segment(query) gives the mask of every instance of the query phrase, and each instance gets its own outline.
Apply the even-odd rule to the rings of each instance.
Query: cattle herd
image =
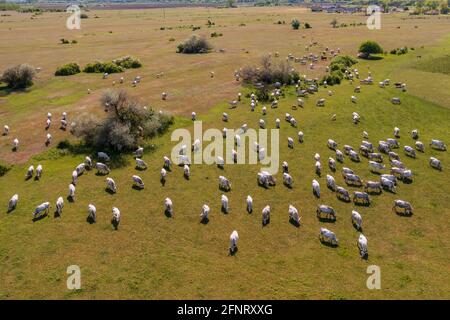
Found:
[[[369,135],[365,130],[362,134],[363,139],[358,149],[344,143],[340,151],[338,142],[332,139],[326,141],[327,147],[335,153],[335,158],[331,157],[327,159],[328,166],[333,173],[337,171],[336,162],[344,163],[346,155],[351,162],[361,162],[365,157],[368,162],[368,170],[379,175],[379,181],[363,181],[358,174],[348,167],[343,167],[341,171],[345,183],[349,186],[363,188],[363,190],[350,193],[346,188],[337,185],[334,176],[327,173],[326,178],[327,188],[336,194],[339,200],[367,206],[371,205],[370,193],[380,194],[385,190],[396,194],[397,181],[412,182],[413,174],[400,159],[400,155],[394,151],[400,148],[398,140],[401,131],[397,126],[393,130],[393,137],[379,142],[376,147],[369,140]],[[95,163],[89,156],[73,170],[67,196],[69,202],[75,201],[78,179],[88,170],[97,170],[98,175],[108,175],[111,171],[109,167],[110,158],[106,152],[98,152]],[[405,156],[416,159],[416,152],[426,153],[425,144],[419,140],[419,130],[411,130],[411,146],[407,145],[403,146]],[[183,176],[189,181],[191,173],[191,163],[186,151],[187,146],[183,146],[179,151],[179,164],[183,169]],[[333,207],[321,203],[317,208],[316,213],[319,220],[336,220],[337,212]],[[276,185],[276,178],[268,171],[257,172],[257,184],[265,189]],[[413,206],[405,200],[398,199],[393,202],[392,210],[398,214],[405,215],[413,215]],[[339,246],[339,241],[335,233],[325,228],[320,228],[319,238],[322,243],[332,246]],[[311,87],[315,85],[304,76],[295,87],[298,96],[297,107],[304,108],[304,98],[309,92],[299,88],[302,81]],[[282,183],[291,189],[295,181],[289,171],[289,165],[285,160],[282,164]],[[36,168],[31,164],[25,175],[25,179],[40,179],[45,169],[40,164]],[[33,221],[48,214],[51,206],[50,202],[44,202],[36,207],[33,213]],[[144,148],[140,147],[135,152],[136,170],[146,170],[149,166],[142,158],[144,154]],[[362,258],[368,256],[367,239],[361,232],[356,243]],[[299,227],[301,218],[298,210],[290,203],[288,209],[289,221]],[[163,186],[173,162],[164,155],[160,178]],[[218,178],[218,188],[225,193],[232,189],[231,181],[221,174]],[[362,232],[362,216],[354,209],[351,214],[351,220],[356,230]],[[271,109],[276,109],[283,92],[281,88],[277,87],[271,94]],[[117,231],[121,218],[121,211],[116,207],[112,207],[111,224]],[[163,205],[165,214],[169,217],[174,217],[174,206],[171,198],[164,198]],[[235,229],[231,234],[229,251],[232,255],[237,251],[238,233]],[[144,189],[144,180],[137,175],[132,175],[130,183],[133,188]],[[314,157],[315,174],[320,177],[323,171],[320,154],[316,153]],[[271,206],[267,204],[262,211],[262,226],[270,223]],[[90,203],[87,209],[88,223],[96,223],[96,207]],[[207,203],[201,207],[200,222],[208,223],[210,208]],[[118,192],[116,183],[111,177],[106,177],[106,190],[113,194]],[[434,139],[429,142],[430,148],[446,152],[446,146],[442,141]],[[317,198],[321,198],[321,185],[315,178],[312,182],[312,193]],[[14,211],[19,201],[19,195],[14,193],[8,204],[8,212]],[[250,96],[249,112],[253,112],[260,103],[253,92]],[[56,202],[56,215],[62,216],[65,200],[60,196]],[[442,170],[441,162],[436,157],[429,157],[429,164],[431,168]],[[221,197],[222,211],[226,214],[229,210],[229,198],[223,193]],[[359,75],[357,69],[346,70],[346,78],[353,82]],[[297,121],[291,114],[285,113],[285,121],[292,127],[297,128]],[[67,113],[63,112],[60,122],[60,128],[65,131],[68,125]],[[265,150],[256,143],[254,150],[261,161],[265,156]],[[253,198],[249,194],[246,199],[247,213],[253,213]],[[45,122],[45,131],[52,125],[52,114],[48,113]],[[296,143],[293,137],[287,137],[287,147],[293,149]],[[200,141],[195,140],[191,149],[194,153],[200,150]],[[360,121],[360,115],[354,111],[351,121],[357,125]],[[239,93],[237,99],[231,102],[231,108],[236,108],[243,95]],[[368,85],[373,84],[372,74],[359,83]],[[19,149],[19,138],[14,138],[12,144],[13,152]],[[216,163],[221,169],[226,165],[223,158],[217,157]],[[323,98],[316,101],[316,107],[324,107],[327,100]],[[297,140],[299,144],[304,143],[304,133],[299,130]],[[236,147],[241,145],[241,136],[237,133],[234,138]],[[265,129],[268,125],[264,119],[260,119],[257,126]],[[383,88],[389,85],[389,79],[379,82],[379,87]],[[52,136],[47,132],[45,140],[46,145],[51,144]],[[230,118],[230,114],[222,113],[222,121],[226,123]],[[10,127],[5,125],[3,131],[4,136],[10,135]],[[393,97],[390,102],[397,105],[401,103],[399,98]],[[277,118],[274,125],[276,129],[280,128],[282,122]],[[357,96],[351,95],[350,102],[358,104]],[[232,149],[232,159],[237,162],[237,151]],[[397,87],[406,90],[406,84],[395,83]],[[243,135],[249,126],[245,124],[240,128]],[[192,111],[191,118],[194,122],[197,118],[197,114]],[[266,107],[261,107],[262,116],[268,112]],[[355,93],[361,93],[361,86],[356,86]],[[223,128],[223,138],[227,137],[227,128]],[[167,93],[163,91],[162,99],[167,100]],[[386,172],[386,163],[390,163],[390,171]],[[239,81],[239,70],[233,75]],[[134,84],[141,82],[139,78],[134,80]],[[331,120],[337,119],[334,114]],[[310,90],[317,92],[318,88]],[[327,95],[333,95],[330,90]]]

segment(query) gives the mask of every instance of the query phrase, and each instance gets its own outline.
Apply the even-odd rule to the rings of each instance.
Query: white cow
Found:
[[[396,199],[398,200],[394,200],[394,205],[392,209],[394,211],[397,213],[401,213],[405,215],[412,215],[413,211],[413,209],[410,203],[406,201]]]
[[[223,213],[229,213],[229,201],[227,196],[222,194],[221,199],[221,205],[222,205],[221,209]]]
[[[136,158],[136,168],[139,169],[143,170],[147,169],[147,165],[145,161],[139,158]]]
[[[328,164],[331,170],[334,171],[336,170],[336,163],[334,159],[330,157],[328,160]]]
[[[315,171],[318,176],[322,175],[321,174],[321,165],[320,161],[316,161],[315,166]]]
[[[385,165],[382,164],[374,161],[369,161],[369,168],[371,172],[376,173],[381,173],[381,171],[385,170]]]
[[[327,175],[326,178],[327,183],[327,187],[333,191],[336,191],[336,183],[334,177],[330,175]]]
[[[238,248],[237,247],[237,243],[239,238],[238,233],[235,229],[231,234],[230,237],[230,246],[229,250],[230,254],[231,255],[235,254]]]
[[[34,166],[32,165],[30,165],[28,169],[25,177],[26,179],[30,179],[33,176],[34,172]]]
[[[208,216],[210,211],[210,207],[208,205],[204,204],[202,207],[201,216],[200,214],[201,220],[201,222],[207,222],[209,220]]]
[[[192,121],[195,121],[196,119],[196,114],[197,113],[193,112],[192,111],[191,116]]]
[[[39,164],[36,169],[36,175],[35,179],[38,180],[41,178],[43,169],[42,165]]]
[[[287,162],[285,161],[283,161],[282,165],[283,173],[288,173],[289,171],[289,167]]]
[[[78,165],[75,169],[75,170],[77,174],[77,175],[81,175],[85,172],[86,164],[84,163],[82,163]]]
[[[184,173],[184,177],[189,180],[190,176],[190,169],[189,165],[185,164],[183,168]]]
[[[246,200],[247,206],[247,211],[248,213],[252,213],[253,209],[253,200],[251,196],[249,195],[248,195]]]
[[[313,179],[312,184],[313,193],[316,197],[320,198],[320,186],[319,182],[315,179]]]
[[[98,152],[97,155],[98,159],[104,161],[110,161],[110,157],[104,152]]]
[[[434,149],[440,150],[442,151],[446,151],[446,146],[443,141],[438,140],[434,139],[432,139],[430,143],[430,146]]]
[[[293,149],[294,147],[294,142],[293,138],[289,137],[287,138],[288,144],[288,148],[289,148]]]
[[[163,159],[164,163],[163,167],[168,170],[170,170],[171,164],[172,164],[170,159],[166,156],[164,156]]]
[[[19,141],[16,137],[13,141],[12,146],[13,151],[16,151],[18,149],[19,145]]]
[[[336,160],[340,162],[341,163],[343,163],[344,159],[344,155],[340,150],[336,150]]]
[[[330,149],[335,150],[337,149],[338,145],[333,139],[328,139],[327,144],[327,145]]]
[[[259,126],[261,129],[265,129],[266,125],[264,120],[262,119],[260,119],[259,122]]]
[[[216,161],[217,166],[222,169],[224,168],[224,166],[225,162],[223,157],[219,156],[217,156]]]
[[[56,212],[58,216],[61,216],[63,207],[64,207],[64,201],[62,197],[59,197],[56,202]]]
[[[318,205],[316,211],[317,218],[319,218],[320,219],[323,212],[325,214],[327,219],[337,220],[336,219],[336,213],[333,207],[326,205]]]
[[[3,135],[6,136],[9,134],[10,129],[8,125],[4,125],[3,131]]]
[[[96,168],[98,171],[98,173],[105,174],[109,174],[110,170],[108,166],[105,164],[98,162],[96,164]]]
[[[293,180],[292,176],[285,172],[283,174],[283,182],[287,187],[292,188]]]
[[[105,188],[113,193],[116,193],[117,192],[117,188],[115,182],[112,178],[108,177],[107,176],[106,181],[107,187]]]
[[[167,197],[168,198],[165,198],[164,202],[165,214],[169,216],[169,217],[173,217],[173,204],[171,199]]]
[[[121,216],[120,210],[117,207],[113,207],[112,210],[112,218],[111,223],[115,229],[116,230],[117,230],[120,222]]]
[[[442,170],[442,166],[440,160],[438,160],[438,159],[434,157],[430,157],[429,163],[431,167],[437,169],[441,171]]]
[[[85,161],[84,163],[86,168],[91,169],[93,164],[91,158],[88,156],[85,157]]]
[[[367,239],[363,234],[360,234],[357,244],[361,257],[363,258],[367,257],[368,254]]]
[[[424,148],[424,144],[420,141],[416,141],[415,144],[416,149],[421,152],[423,152],[421,153],[425,152]]]
[[[300,217],[298,211],[293,205],[289,205],[289,210],[288,208],[289,216],[289,220],[295,224],[296,226],[300,226]]]
[[[262,222],[263,226],[267,225],[270,221],[270,211],[271,209],[269,205],[267,205],[263,208],[262,213]]]
[[[144,152],[144,148],[142,147],[138,147],[138,148],[135,152],[135,157],[140,158],[143,156]]]
[[[19,198],[18,194],[14,194],[11,198],[8,203],[8,211],[7,211],[8,213],[12,211],[16,208]]]
[[[51,143],[52,137],[53,136],[49,133],[47,133],[45,143],[46,147],[47,146]]]
[[[298,134],[298,139],[299,143],[303,143],[303,141],[304,133],[301,131],[299,131]]]
[[[358,230],[362,230],[362,218],[360,214],[355,210],[352,210],[351,217],[352,222],[356,229]]]
[[[133,182],[133,186],[135,186],[140,189],[143,189],[144,188],[144,184],[142,179],[140,179],[142,178],[136,175],[133,175],[132,178]]]
[[[88,206],[88,221],[91,223],[95,223],[96,221],[96,207],[94,205],[90,204]]]
[[[49,202],[45,202],[36,207],[34,212],[33,213],[33,219],[35,219],[40,216],[43,211],[44,216],[45,215],[47,215],[49,211],[50,205],[50,203]]]
[[[383,189],[388,190],[391,192],[395,193],[396,191],[395,182],[386,178],[382,177],[381,178],[380,183],[381,181],[381,187],[382,185]]]
[[[226,191],[230,191],[231,189],[231,184],[229,180],[227,178],[223,176],[219,176],[219,189]]]
[[[400,129],[397,127],[395,127],[394,130],[394,135],[396,138],[400,138]]]
[[[333,246],[338,246],[339,243],[335,233],[325,228],[320,228],[319,240],[323,243],[328,243]]]
[[[75,190],[76,190],[74,185],[72,184],[70,184],[69,187],[69,191],[68,198],[72,200],[72,202],[75,198]]]
[[[410,146],[404,146],[404,151],[407,156],[414,158],[416,158],[416,154],[414,149]]]

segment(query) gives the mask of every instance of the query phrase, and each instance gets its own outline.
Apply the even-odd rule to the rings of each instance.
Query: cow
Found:
[[[373,173],[381,173],[381,171],[385,170],[385,165],[382,164],[374,161],[369,161],[369,170]]]
[[[270,211],[271,209],[269,205],[267,205],[263,208],[262,213],[262,224],[263,226],[267,225],[270,221]]]
[[[415,147],[418,151],[423,153],[425,152],[424,148],[424,144],[420,141],[416,141],[415,143]]]
[[[405,215],[409,216],[413,214],[413,209],[410,203],[406,201],[397,199],[398,200],[394,200],[394,207],[393,205],[392,211],[394,211],[398,214]]]
[[[75,186],[72,184],[70,184],[69,187],[69,191],[68,198],[70,201],[74,201],[75,199]]]
[[[378,148],[379,152],[385,153],[387,154],[391,151],[390,149],[390,145],[385,141],[379,141],[379,145]]]
[[[35,220],[42,216],[46,216],[49,212],[50,204],[49,202],[44,202],[36,207],[33,213],[33,220]]]
[[[365,192],[355,191],[353,195],[353,202],[356,204],[361,203],[365,205],[370,205],[370,200],[369,195]]]
[[[299,131],[298,134],[298,139],[299,143],[303,143],[303,141],[304,133],[301,131]]]
[[[229,201],[227,196],[226,195],[222,195],[221,198],[221,208],[222,212],[227,214],[228,212],[229,214]]]
[[[380,182],[371,181],[367,181],[365,184],[364,188],[365,192],[374,192],[381,193],[382,191],[382,183]]]
[[[104,161],[108,162],[109,160],[110,162],[110,157],[104,152],[98,152],[97,155],[98,159]]]
[[[434,139],[432,139],[430,143],[430,146],[434,149],[442,151],[446,151],[446,145],[442,141]]]
[[[372,160],[378,162],[383,162],[383,158],[381,153],[369,153],[368,156],[369,160]]]
[[[298,211],[293,205],[289,205],[289,210],[288,208],[289,216],[289,221],[295,225],[298,226],[300,226],[300,217]]]
[[[367,242],[367,238],[362,234],[361,233],[358,239],[357,246],[359,250],[361,258],[365,259],[366,258],[368,257],[368,251]]]
[[[338,146],[338,144],[332,139],[328,139],[327,144],[328,148],[332,149],[332,150],[336,151],[336,150]]]
[[[88,206],[88,217],[87,219],[89,223],[95,223],[96,221],[96,207],[94,205],[90,204]]]
[[[61,216],[64,205],[64,201],[62,197],[59,197],[56,202],[56,212],[57,216]]]
[[[391,149],[398,148],[399,148],[399,144],[397,140],[392,138],[387,138],[386,141]]]
[[[406,155],[412,158],[416,158],[416,154],[414,149],[410,146],[404,146],[404,151]]]
[[[322,214],[325,214],[325,218],[328,220],[332,220],[335,221],[336,219],[336,213],[333,207],[326,205],[318,205],[316,211],[316,215],[318,219],[322,219]]]
[[[418,129],[415,129],[411,131],[411,137],[415,140],[417,140],[419,137]]]
[[[356,162],[360,162],[360,159],[358,153],[352,150],[349,152],[349,156],[352,161]]]
[[[173,204],[171,199],[167,197],[168,198],[165,198],[164,202],[165,214],[169,217],[173,217]]]
[[[231,190],[231,184],[229,180],[223,176],[219,176],[219,188],[220,190],[229,191]]]
[[[320,228],[319,240],[323,243],[327,243],[331,245],[332,246],[338,246],[339,244],[338,240],[335,234],[331,231],[325,228]]]
[[[315,179],[313,179],[312,184],[313,194],[318,198],[320,198],[320,186],[319,182]]]
[[[320,161],[316,161],[315,166],[315,172],[320,178],[321,174],[321,165]]]
[[[352,210],[351,217],[352,223],[356,230],[361,231],[362,229],[362,218],[360,214],[355,210]]]
[[[347,156],[349,153],[349,152],[353,150],[353,147],[352,147],[348,145],[344,145],[344,152]]]
[[[98,162],[96,164],[96,169],[98,170],[98,174],[109,174],[110,170],[108,166],[105,164]]]
[[[201,222],[204,223],[205,223],[209,221],[208,215],[209,217],[210,207],[207,205],[205,203],[202,207],[202,210],[200,215],[201,219]]]
[[[117,229],[118,231],[119,222],[120,224],[121,215],[120,211],[117,207],[113,207],[112,210],[112,218],[111,223],[116,231]]]
[[[14,210],[16,207],[18,203],[19,198],[18,194],[14,194],[11,198],[8,203],[8,211],[7,211],[8,213]]]
[[[430,157],[429,162],[429,163],[431,167],[436,169],[440,171],[442,171],[442,166],[440,160],[438,160],[438,159],[434,157]]]
[[[143,170],[147,169],[148,166],[147,165],[145,161],[139,158],[136,158],[136,169]]]
[[[328,188],[333,191],[336,191],[336,185],[334,177],[330,175],[328,175],[326,176],[327,186]]]
[[[283,182],[288,188],[292,188],[293,180],[292,176],[287,173],[283,173]]]
[[[231,234],[230,237],[230,247],[229,249],[230,255],[234,255],[237,251],[238,250],[237,243],[239,238],[238,233],[235,229]]]
[[[144,189],[144,183],[142,179],[140,179],[142,178],[136,175],[133,175],[132,178],[133,182],[133,186],[139,189]]]
[[[350,196],[349,192],[345,188],[338,186],[336,189],[336,197],[340,200],[342,200],[346,202],[350,202]]]
[[[336,150],[336,160],[341,163],[345,162],[344,161],[344,157],[343,153],[339,150]]]
[[[362,186],[362,182],[361,178],[357,175],[353,174],[347,174],[345,175],[344,176],[344,181],[345,181],[347,185],[352,186],[358,186],[358,187]]]
[[[330,170],[334,171],[332,172],[336,171],[336,163],[334,159],[330,157],[328,160],[328,163]]]
[[[253,200],[251,196],[249,195],[248,195],[246,200],[247,206],[246,208],[248,213],[252,213],[253,209]]]
[[[394,137],[399,138],[400,138],[400,129],[397,127],[395,127],[394,130]]]

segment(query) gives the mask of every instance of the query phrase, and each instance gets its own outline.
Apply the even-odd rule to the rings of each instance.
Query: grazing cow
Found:
[[[193,112],[191,114],[191,120],[194,121],[196,120],[196,114],[197,113]]]
[[[36,207],[33,213],[33,219],[35,219],[39,217],[43,213],[44,216],[48,214],[49,213],[50,203],[48,202],[44,202]]]
[[[344,179],[347,185],[354,186],[358,186],[358,187],[362,186],[362,182],[361,178],[357,175],[353,174],[346,174],[345,176],[344,174]]]
[[[271,209],[269,205],[267,205],[263,208],[262,213],[262,224],[263,226],[267,225],[270,221],[270,211]]]
[[[327,183],[327,187],[333,191],[336,191],[336,185],[334,177],[330,175],[327,175],[326,178]]]
[[[378,162],[383,162],[383,158],[381,153],[369,153],[368,156],[369,160],[372,160]]]
[[[397,148],[399,148],[399,144],[397,140],[392,138],[388,138],[387,140],[386,138],[386,142],[390,145],[388,146],[392,149]]]
[[[235,137],[235,145],[238,147],[242,146],[241,145],[241,138],[239,134],[236,134]]]
[[[365,192],[376,192],[381,193],[382,191],[382,183],[380,182],[371,181],[367,181],[365,184],[364,188]]]
[[[8,125],[4,125],[3,131],[3,135],[6,136],[9,134],[10,129]]]
[[[231,184],[229,180],[225,177],[223,176],[219,176],[219,188],[220,190],[229,191],[231,190]]]
[[[87,217],[88,222],[93,223],[97,222],[96,221],[96,207],[94,205],[90,204],[88,206],[88,219]]]
[[[247,206],[247,211],[248,213],[252,213],[253,209],[253,200],[251,196],[249,195],[248,195],[246,200]]]
[[[316,173],[320,178],[321,174],[321,165],[320,161],[316,161],[315,166],[315,171]]]
[[[163,159],[164,165],[163,163],[163,168],[167,170],[170,170],[171,166],[171,164],[172,164],[170,159],[166,156],[164,156]]]
[[[240,129],[242,133],[246,133],[248,129],[248,126],[245,122],[241,127]]]
[[[200,215],[201,219],[201,222],[207,222],[209,220],[208,216],[210,211],[210,207],[207,205],[205,203],[202,207],[202,210]]]
[[[61,126],[60,124],[60,129],[65,131],[67,127],[67,121],[65,119],[61,119],[60,122]]]
[[[438,171],[442,171],[442,166],[440,160],[438,160],[438,159],[434,157],[430,157],[429,163],[431,167],[440,170]]]
[[[173,204],[171,199],[167,197],[168,198],[165,198],[164,202],[165,214],[170,217],[173,217]]]
[[[446,146],[443,141],[438,140],[434,139],[432,139],[430,143],[430,146],[434,149],[436,149],[442,151],[446,151]]]
[[[361,233],[358,239],[357,246],[359,250],[361,258],[366,258],[368,255],[367,238],[362,234]]]
[[[36,174],[35,179],[38,180],[41,178],[43,169],[42,165],[39,164],[36,169]]]
[[[86,155],[85,160],[84,165],[85,163],[85,168],[90,169],[91,169],[93,164],[91,158],[87,156]]]
[[[53,136],[49,133],[47,133],[45,143],[46,147],[47,146],[51,143],[52,137]]]
[[[144,148],[142,147],[137,147],[139,148],[135,151],[134,156],[137,158],[141,158],[143,156],[144,152]]]
[[[69,191],[68,198],[73,201],[75,200],[75,186],[72,184],[70,184],[69,187]]]
[[[48,130],[50,128],[51,124],[51,119],[47,119],[46,122],[45,130]]]
[[[390,161],[390,163],[392,167],[396,167],[404,169],[405,168],[404,164],[401,161],[394,159]]]
[[[398,200],[394,200],[394,205],[392,209],[394,211],[398,214],[407,215],[412,215],[413,213],[413,209],[410,203],[406,201],[396,199]]]
[[[78,175],[76,170],[75,169],[72,173],[72,184],[76,186],[78,179]]]
[[[136,168],[139,169],[143,170],[147,169],[147,164],[142,159],[138,158],[136,158]]]
[[[423,153],[425,151],[424,148],[424,144],[420,141],[416,141],[415,144],[415,148],[419,151]]]
[[[296,126],[297,128],[297,122],[295,118],[293,116],[290,121],[291,126],[295,128]]]
[[[344,145],[344,152],[346,155],[350,154],[348,153],[354,149],[352,147],[348,145]]]
[[[336,150],[338,145],[334,140],[330,139],[328,139],[327,144],[328,148],[329,148],[335,151]]]
[[[109,160],[110,162],[110,157],[104,152],[98,152],[97,155],[98,159],[104,161],[108,162]]]
[[[387,154],[391,151],[390,149],[390,145],[385,141],[379,141],[379,145],[378,148],[379,152],[385,153]]]
[[[355,204],[360,202],[363,204],[368,205],[370,204],[370,200],[369,195],[365,192],[355,191],[353,195],[353,201]]]
[[[316,106],[320,106],[321,107],[325,106],[325,99],[323,98],[321,99],[320,99],[316,102]]]
[[[224,112],[222,115],[222,121],[227,122],[229,118],[227,113]]]
[[[382,188],[389,191],[393,193],[397,193],[396,192],[395,182],[391,180],[384,177],[381,177],[381,184]]]
[[[264,105],[264,107],[262,107],[261,111],[262,109],[262,115],[266,115],[267,113],[267,109]]]
[[[288,136],[287,142],[288,140],[288,148],[289,148],[293,149],[294,147],[294,142],[293,138],[289,137]]]
[[[59,216],[61,216],[64,205],[64,201],[62,197],[59,197],[56,202],[56,214]]]
[[[400,158],[398,154],[392,151],[391,150],[388,154],[390,159],[400,160]]]
[[[77,176],[78,176],[82,175],[85,171],[86,165],[85,163],[83,163],[79,164],[75,169],[76,174],[77,172]]]
[[[25,177],[26,179],[30,179],[33,176],[34,172],[34,166],[32,165],[30,165],[28,169]]]
[[[355,228],[359,231],[363,230],[362,229],[362,218],[360,214],[355,210],[352,210],[351,217],[352,223]]]
[[[365,139],[369,139],[369,134],[365,131],[363,131],[363,136]]]
[[[342,200],[346,202],[350,202],[350,196],[349,192],[345,188],[338,186],[336,189],[336,195],[339,200]]]
[[[399,138],[400,138],[400,129],[397,127],[395,127],[394,130],[394,137]]]
[[[274,186],[276,183],[275,179],[270,173],[266,171],[262,171],[257,174],[257,178],[258,184],[267,188],[269,186]]]
[[[167,93],[166,92],[162,92],[161,96],[162,100],[166,100],[167,98]]]
[[[237,158],[238,156],[237,151],[233,149],[232,152],[232,159],[234,163],[237,163]]]
[[[288,163],[285,161],[283,161],[282,166],[283,173],[287,173],[289,172]]]
[[[353,112],[352,116],[352,120],[354,124],[358,124],[360,121],[360,115],[358,113],[354,112]]]
[[[222,194],[221,199],[221,208],[222,212],[227,214],[228,212],[229,214],[229,201],[227,196]]]
[[[406,155],[412,158],[416,158],[416,154],[414,149],[410,146],[404,146],[404,151]]]
[[[226,138],[227,136],[227,128],[223,128],[222,133],[223,138]]]
[[[319,182],[315,179],[313,179],[312,184],[313,194],[318,198],[320,198],[320,186]]]
[[[113,226],[115,230],[117,230],[120,222],[121,216],[120,210],[116,207],[113,207],[112,210],[112,218],[111,223]]]
[[[224,166],[225,162],[223,157],[219,156],[217,156],[216,161],[217,166],[222,169],[224,168]]]
[[[7,211],[8,213],[12,211],[16,208],[19,198],[18,194],[14,194],[11,198],[8,203],[8,211]]]
[[[314,158],[316,161],[320,161],[320,154],[316,153],[315,152]]]
[[[230,255],[232,255],[236,253],[238,249],[237,244],[239,238],[238,233],[235,229],[231,234],[230,237],[230,245],[229,249]]]
[[[345,179],[345,176],[349,174],[354,174],[354,171],[349,168],[345,167],[343,167],[342,170],[342,174]]]
[[[187,146],[184,144],[180,147],[179,154],[180,155],[186,155]]]
[[[297,105],[298,107],[302,107],[303,109],[304,105],[304,101],[300,98],[298,98],[297,101]]]
[[[144,185],[143,181],[139,176],[135,175],[133,175],[132,178],[133,182],[133,186],[134,186],[140,189],[144,189]]]
[[[262,119],[260,119],[259,122],[259,126],[261,129],[265,129],[266,125],[265,126],[265,121]]]
[[[183,168],[184,176],[188,181],[190,177],[190,169],[189,165],[185,164]]]
[[[288,208],[289,216],[289,221],[293,223],[297,226],[300,226],[300,217],[298,211],[293,205],[289,205],[289,210]]]
[[[192,145],[191,147],[191,151],[195,153],[199,152],[201,147],[201,143],[199,139],[196,139]]]
[[[392,104],[401,104],[401,102],[400,98],[396,97],[393,97],[391,100]]]
[[[280,127],[280,120],[278,117],[275,121],[275,126],[278,130]]]
[[[19,141],[16,137],[13,141],[12,145],[12,149],[13,151],[17,151],[19,146]]]
[[[110,170],[108,166],[105,164],[98,162],[96,164],[96,168],[99,174],[109,174]]]
[[[323,213],[324,215],[325,213],[325,218],[331,220],[336,220],[336,213],[333,207],[326,205],[318,205],[316,211],[317,218],[321,219]]]
[[[412,130],[411,135],[414,140],[417,140],[419,138],[419,134],[417,129],[413,129],[415,130]]]
[[[283,173],[283,182],[287,187],[292,188],[293,180],[292,176],[287,173]]]
[[[373,151],[373,144],[369,142],[364,140],[364,141],[361,142],[361,147],[365,147],[369,152],[370,153],[374,152]]]
[[[338,240],[334,232],[331,231],[325,228],[320,228],[319,240],[323,243],[327,243],[333,246],[338,246],[339,244]]]
[[[357,97],[352,95],[351,98],[351,102],[356,103],[357,101]]]
[[[381,173],[381,171],[385,170],[385,165],[382,164],[374,161],[369,161],[369,170],[373,173]]]
[[[115,182],[112,178],[108,177],[106,179],[106,185],[107,183],[106,189],[113,193],[116,193],[117,192],[117,188]]]
[[[356,162],[360,162],[360,158],[357,152],[356,152],[352,150],[349,152],[349,156],[352,161]]]

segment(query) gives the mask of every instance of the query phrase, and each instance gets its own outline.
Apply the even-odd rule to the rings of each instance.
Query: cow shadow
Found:
[[[262,221],[262,227],[263,227],[267,226],[270,222],[270,218],[265,221]]]
[[[147,170],[147,168],[143,168],[138,166],[135,166],[135,170],[139,171],[143,171]]]
[[[354,205],[360,207],[369,207],[370,205],[370,203],[360,202],[354,202]]]
[[[65,198],[69,201],[67,202],[73,203],[74,202],[74,198],[70,196],[68,196]]]
[[[336,218],[328,217],[323,217],[319,216],[317,217],[319,221],[319,222],[326,223],[334,223],[336,222]]]
[[[34,222],[32,223],[37,222],[49,216],[48,215],[47,213],[40,215],[36,217],[33,217],[32,222]]]
[[[25,179],[25,181],[30,181],[28,180],[32,179],[32,176],[26,176]]]
[[[323,241],[321,241],[322,245],[327,246],[325,247],[336,248],[338,247],[338,244],[334,244],[329,242]]]
[[[233,248],[235,249],[229,248],[229,255],[232,256],[236,255],[238,251],[238,248],[237,247]]]
[[[86,220],[89,224],[93,224],[96,223],[95,219],[89,215]]]
[[[300,226],[300,223],[295,220],[291,218],[290,217],[289,222],[290,224],[297,228],[301,227]]]
[[[62,215],[57,212],[59,211],[55,211],[53,215],[55,219],[56,218],[60,218],[61,216]]]
[[[138,191],[142,191],[144,189],[136,185],[133,185],[131,188]]]
[[[165,216],[168,218],[173,218],[173,214],[170,210],[166,209],[164,212]]]
[[[209,223],[209,218],[202,218],[200,222],[200,223],[205,225]]]
[[[115,193],[115,192],[108,188],[105,188],[105,191],[111,195],[114,195]]]

